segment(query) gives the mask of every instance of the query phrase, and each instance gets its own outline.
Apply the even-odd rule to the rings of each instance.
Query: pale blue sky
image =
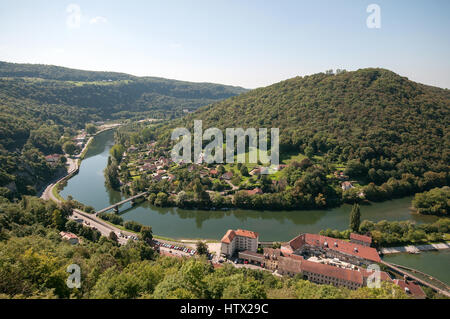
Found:
[[[291,77],[321,72],[331,68],[343,68],[350,70],[367,67],[384,67],[416,81],[450,89],[450,1],[446,0],[374,0],[308,1],[208,0],[109,1],[0,0],[0,61],[52,64],[82,69],[126,72],[131,74],[163,77],[190,81],[223,83],[251,88],[268,85]],[[367,6],[373,2],[381,7],[381,29],[369,29],[366,24]],[[73,3],[82,8],[79,27],[67,23],[67,6]]]

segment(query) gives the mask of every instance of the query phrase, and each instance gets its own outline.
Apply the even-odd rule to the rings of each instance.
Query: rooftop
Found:
[[[396,279],[395,278],[394,283],[399,286],[408,294],[410,294],[417,298],[426,298],[426,294],[425,293],[420,286],[412,282]]]
[[[371,244],[372,240],[373,239],[369,236],[362,235],[354,233],[351,233],[350,235],[350,239],[356,240],[358,241],[365,242],[369,244]]]
[[[363,285],[364,281],[363,278],[363,274],[359,271],[336,267],[330,265],[313,262],[306,260],[301,261],[302,267],[302,271],[305,271],[314,273],[347,281],[357,283]]]
[[[221,241],[222,243],[226,243],[229,244],[233,240],[235,236],[239,236],[244,237],[255,239],[259,237],[258,233],[252,231],[246,230],[238,229],[236,230],[228,230],[226,234],[223,237]]]
[[[344,253],[348,255],[356,256],[371,261],[380,262],[381,260],[377,252],[374,248],[358,244],[352,243],[342,240],[316,234],[311,234],[307,233],[298,236],[291,240],[287,245],[282,247],[282,252],[287,253],[292,253],[306,244],[317,247],[319,246],[325,249],[329,249],[337,251]]]

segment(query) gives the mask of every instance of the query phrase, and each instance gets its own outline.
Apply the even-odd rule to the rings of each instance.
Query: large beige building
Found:
[[[258,240],[259,236],[258,233],[251,231],[238,229],[236,230],[228,230],[224,236],[221,241],[221,254],[228,256],[232,256],[236,251],[243,251],[248,250],[246,251],[256,252],[258,247]]]

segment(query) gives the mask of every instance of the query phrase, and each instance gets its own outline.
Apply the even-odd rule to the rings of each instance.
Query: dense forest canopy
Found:
[[[182,115],[184,109],[192,111],[201,106],[245,92],[246,90],[242,88],[209,83],[195,83],[152,77],[138,77],[120,73],[84,71],[53,66],[26,64],[16,64],[0,62],[0,91],[5,95],[2,99],[9,98],[9,104],[13,104],[26,99],[39,105],[54,105],[67,107],[76,107],[90,115],[101,119],[130,117],[137,116],[141,118],[146,116],[160,118],[171,118]]]
[[[448,172],[450,159],[450,91],[413,82],[390,71],[383,69],[368,68],[352,72],[343,72],[335,75],[322,73],[309,76],[293,78],[267,87],[257,89],[202,108],[192,114],[174,122],[172,126],[184,126],[191,127],[194,119],[203,120],[203,128],[214,127],[222,128],[233,127],[280,127],[280,143],[281,153],[295,151],[305,153],[305,149],[311,147],[313,153],[323,155],[331,162],[348,163],[350,160],[355,168],[354,175],[369,176],[369,170],[373,168],[371,179],[379,184],[392,177],[394,172],[409,173],[419,176],[427,171]]]

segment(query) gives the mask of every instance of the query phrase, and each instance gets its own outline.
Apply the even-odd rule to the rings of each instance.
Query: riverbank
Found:
[[[422,245],[412,245],[396,247],[381,248],[380,251],[383,255],[389,254],[408,253],[417,254],[415,253],[420,253],[422,251],[437,251],[441,250],[450,249],[450,242],[446,242],[448,243],[438,243]]]
[[[59,204],[65,199],[60,195],[58,190],[59,184],[63,182],[68,180],[78,173],[81,163],[85,156],[87,152],[90,145],[96,136],[102,133],[115,128],[123,124],[118,123],[114,123],[116,124],[105,125],[97,132],[91,136],[81,151],[79,155],[71,157],[66,155],[67,159],[67,163],[68,169],[66,174],[47,186],[42,193],[40,197],[45,200],[51,200]]]

